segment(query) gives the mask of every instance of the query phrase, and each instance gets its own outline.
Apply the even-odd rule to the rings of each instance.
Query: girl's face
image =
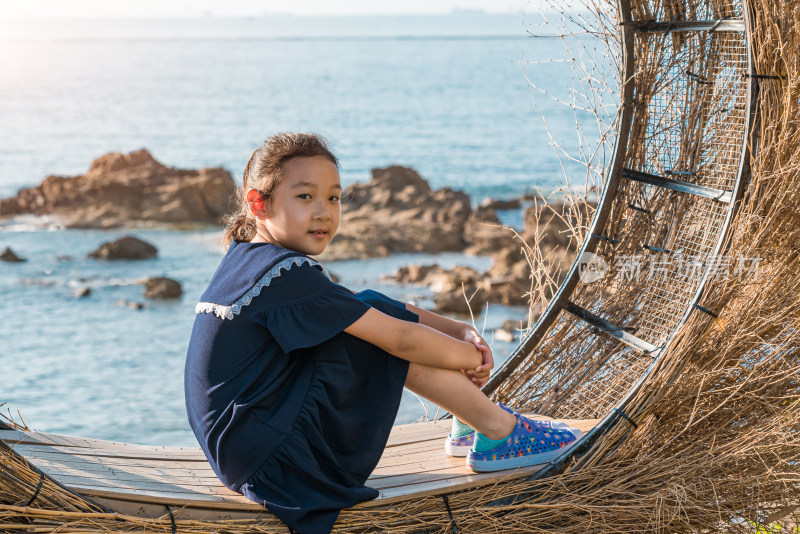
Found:
[[[322,253],[337,231],[341,215],[340,197],[342,189],[337,166],[322,156],[292,158],[283,164],[283,179],[270,196],[263,201],[265,218],[257,217],[263,222],[267,235],[274,244],[309,255],[316,255]]]

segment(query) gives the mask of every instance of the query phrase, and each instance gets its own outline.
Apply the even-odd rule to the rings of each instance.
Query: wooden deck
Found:
[[[0,438],[35,466],[65,486],[122,513],[151,517],[163,516],[166,505],[181,509],[181,518],[210,519],[246,519],[265,513],[264,508],[225,488],[219,481],[199,448],[169,447],[137,445],[46,433],[0,430]],[[444,455],[443,440],[451,429],[449,420],[396,426],[393,430],[383,456],[367,484],[381,491],[378,499],[359,504],[358,507],[379,506],[426,495],[446,493],[456,490],[492,483],[499,479],[523,477],[539,471],[541,465],[495,473],[478,474],[466,468],[464,458],[454,458]],[[587,432],[600,420],[567,420],[570,425]]]

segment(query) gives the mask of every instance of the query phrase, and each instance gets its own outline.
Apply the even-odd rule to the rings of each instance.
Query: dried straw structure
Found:
[[[729,132],[751,124],[746,136],[749,158],[740,197],[719,252],[734,260],[760,258],[757,274],[751,270],[743,277],[707,276],[699,285],[680,285],[671,270],[648,280],[575,285],[569,299],[599,313],[656,347],[669,342],[656,361],[561,311],[536,343],[491,385],[495,397],[518,407],[530,407],[556,416],[606,416],[630,390],[623,416],[608,418],[604,433],[546,478],[507,483],[379,508],[343,511],[335,531],[451,532],[455,523],[461,532],[516,532],[753,531],[781,520],[787,526],[800,509],[800,265],[800,5],[792,0],[749,0],[746,14],[737,0],[646,0],[633,6],[621,2],[626,20],[675,22],[747,16],[754,53],[748,66],[747,51],[727,34],[710,32],[653,32],[626,36],[636,56],[636,69],[623,71],[631,122],[625,145],[610,174],[634,168],[662,175],[674,170],[705,186],[733,189],[742,159],[731,148]],[[159,532],[286,532],[278,521],[182,521],[179,513],[152,520],[109,513],[47,479],[6,447],[0,444],[0,530],[26,532],[148,531]],[[611,263],[644,244],[660,250],[703,250],[704,260],[715,254],[717,244],[703,244],[707,229],[724,226],[728,212],[713,201],[682,202],[680,195],[633,182],[619,182],[614,202],[596,229],[617,240],[596,240],[592,249]],[[599,29],[607,39],[617,39],[617,21],[605,18],[609,5],[601,1],[589,4],[605,25]],[[699,304],[712,314],[695,309],[685,314],[673,304],[679,300],[691,302],[696,288],[703,289]],[[750,84],[752,100],[738,99],[745,84]],[[25,506],[43,479],[34,507]],[[576,236],[586,237],[587,228],[576,228]],[[769,77],[745,78],[737,69],[746,73]],[[746,103],[753,102],[753,115],[747,115]],[[660,256],[647,255],[650,266]]]

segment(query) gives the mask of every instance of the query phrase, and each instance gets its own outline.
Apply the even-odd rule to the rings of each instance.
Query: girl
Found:
[[[363,486],[381,456],[398,409],[404,386],[458,416],[444,446],[449,455],[467,456],[467,465],[475,470],[497,470],[548,461],[577,438],[571,430],[527,419],[490,401],[478,387],[485,383],[493,366],[492,352],[474,328],[369,290],[356,294],[332,282],[323,266],[308,257],[322,253],[337,231],[340,220],[341,186],[337,160],[320,137],[308,134],[277,134],[252,154],[244,172],[241,205],[226,234],[227,250],[199,304],[187,356],[185,386],[189,422],[214,471],[226,486],[265,506],[292,529],[306,533],[330,532],[341,509],[378,496],[377,490]]]

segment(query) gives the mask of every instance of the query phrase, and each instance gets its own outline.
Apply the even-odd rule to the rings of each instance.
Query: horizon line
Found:
[[[495,11],[477,10],[456,10],[437,12],[396,12],[378,13],[362,12],[340,13],[303,13],[281,12],[265,12],[257,14],[220,14],[216,13],[186,14],[173,14],[99,15],[95,16],[91,15],[71,16],[65,15],[53,16],[25,15],[8,17],[0,15],[0,21],[73,20],[136,20],[165,19],[246,19],[285,18],[331,18],[354,17],[386,17],[445,16],[494,16],[498,15],[513,16],[523,15],[529,12],[523,9],[518,10]],[[535,10],[535,12],[550,12],[556,10]]]

